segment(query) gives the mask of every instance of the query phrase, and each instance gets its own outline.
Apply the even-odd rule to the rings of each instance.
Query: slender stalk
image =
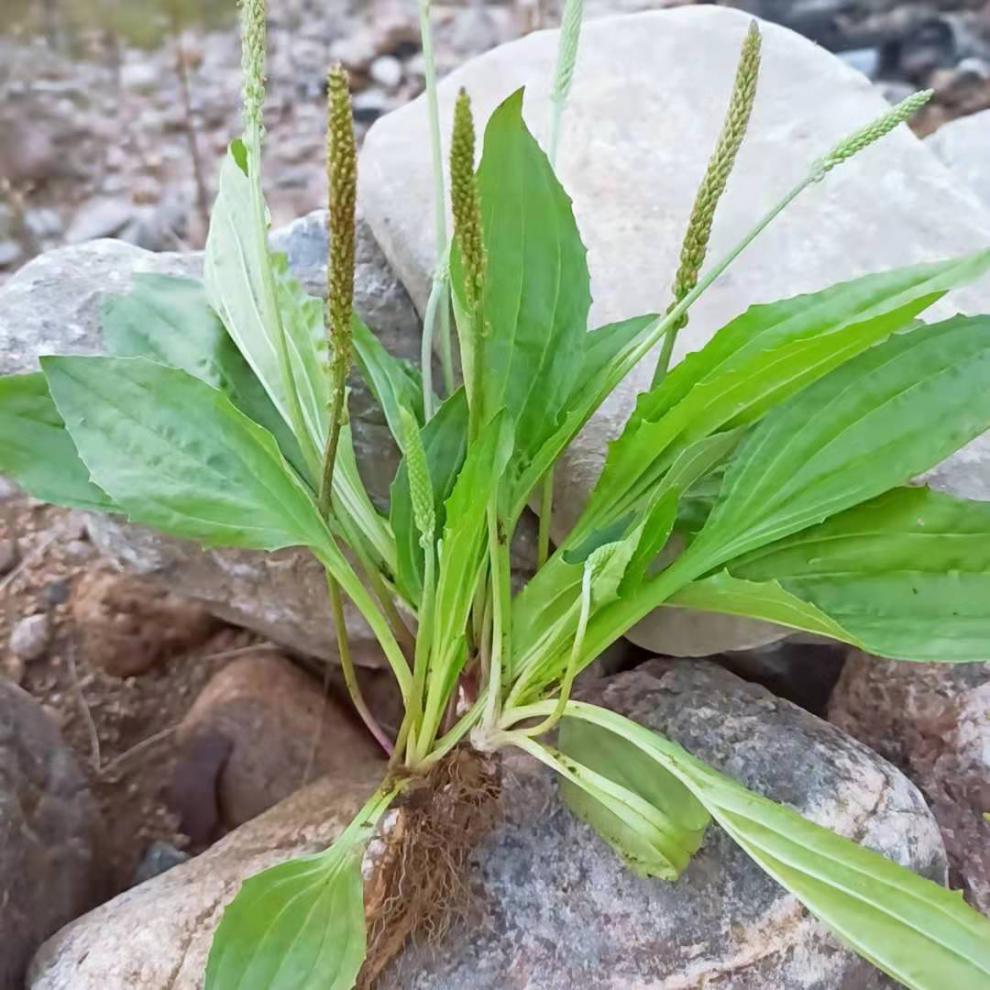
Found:
[[[538,736],[551,731],[561,719],[570,696],[574,680],[576,676],[589,620],[592,600],[592,569],[586,565],[582,579],[581,604],[579,618],[566,669],[561,680],[560,691],[555,709],[545,720],[534,727],[524,730],[527,735]]]
[[[267,7],[265,0],[243,0],[242,7],[242,111],[244,131],[243,141],[247,154],[247,172],[251,182],[251,207],[259,240],[256,248],[261,257],[260,269],[264,283],[263,301],[265,322],[273,328],[282,388],[291,426],[301,446],[309,470],[315,478],[319,476],[321,458],[316,444],[305,420],[289,355],[287,337],[279,309],[274,301],[277,297],[272,269],[269,263],[267,238],[268,218],[261,185],[261,156],[264,133],[262,116],[265,92],[267,29],[266,21]]]
[[[440,127],[436,72],[431,23],[431,0],[420,0],[419,14],[434,183],[434,223],[437,257],[430,302],[424,315],[422,354],[423,390],[424,406],[428,415],[433,403],[432,370],[431,366],[433,343],[439,313],[440,347],[445,393],[449,396],[454,390],[453,367],[451,347],[449,277],[444,259],[446,255],[448,242],[445,206],[446,200],[444,182],[442,140]]]
[[[348,694],[355,709],[369,731],[388,756],[393,754],[393,744],[369,709],[358,681],[346,631],[346,622],[342,595],[339,585],[328,570],[326,576],[333,622],[337,643],[339,660]]]
[[[551,167],[555,169],[560,136],[562,117],[573,80],[580,40],[580,35],[583,16],[583,0],[567,0],[563,14],[559,39],[554,83],[550,98],[551,112],[548,145],[548,157]],[[541,568],[548,558],[553,507],[554,481],[554,469],[552,465],[543,476],[538,516],[537,569]]]
[[[487,696],[484,719],[485,725],[495,725],[500,715],[502,702],[503,659],[508,647],[511,602],[510,569],[506,540],[501,532],[495,497],[493,495],[488,504],[488,544],[492,587],[491,591],[492,617],[491,645],[488,668]]]

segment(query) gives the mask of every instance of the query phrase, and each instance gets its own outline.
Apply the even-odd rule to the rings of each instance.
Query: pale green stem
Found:
[[[503,657],[507,645],[511,602],[511,592],[509,581],[507,551],[504,541],[500,538],[496,502],[494,496],[488,503],[488,537],[492,592],[492,627],[486,703],[484,720],[486,725],[495,725],[501,713]]]
[[[479,698],[472,706],[447,733],[434,744],[430,752],[423,760],[421,765],[428,766],[440,760],[450,752],[469,732],[480,720],[483,714],[484,698]]]
[[[413,681],[408,663],[394,635],[387,619],[337,548],[328,528],[326,545],[314,546],[310,550],[332,575],[365,619],[382,649],[399,685],[405,704],[409,704]]]
[[[430,356],[423,360],[424,404],[432,408],[432,390],[427,397],[426,388],[427,378],[433,379],[429,367],[438,313],[440,328],[440,346],[445,392],[449,396],[454,390],[450,324],[449,277],[446,273],[444,261],[448,245],[442,140],[440,127],[436,72],[430,13],[431,5],[430,0],[420,0],[419,14],[434,184],[434,220],[436,247],[436,269],[434,277],[434,288],[436,292],[432,313],[428,304],[423,330],[423,354]]]
[[[417,631],[413,672],[413,702],[409,707],[410,725],[407,760],[415,765],[425,754],[419,750],[419,738],[416,730],[420,729],[426,703],[425,695],[430,665],[435,598],[435,547],[431,538],[428,546],[424,547],[424,570],[423,589],[419,611],[420,623]]]
[[[392,756],[393,744],[372,714],[368,707],[358,682],[347,636],[343,600],[339,585],[328,570],[326,576],[334,627],[337,641],[339,661],[347,690],[355,709],[365,725],[387,755]]]
[[[528,736],[539,736],[552,730],[560,720],[570,696],[574,680],[576,676],[589,620],[592,600],[592,590],[591,585],[592,571],[586,566],[582,578],[581,604],[577,627],[569,657],[567,667],[561,680],[560,692],[555,709],[542,723],[524,731]]]
[[[555,169],[560,136],[562,118],[568,95],[576,58],[583,10],[583,0],[567,0],[559,39],[554,86],[551,95],[551,114],[548,144],[548,157],[551,167]],[[537,569],[541,568],[548,558],[553,507],[554,483],[554,469],[551,464],[543,477],[538,515]]]
[[[432,347],[438,307],[445,292],[445,287],[439,275],[435,274],[431,283],[431,288],[424,315],[420,358],[423,405],[425,421],[430,421],[435,411],[435,394],[433,384],[433,351]]]

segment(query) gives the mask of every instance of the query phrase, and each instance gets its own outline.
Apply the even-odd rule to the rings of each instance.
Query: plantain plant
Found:
[[[370,983],[411,932],[443,925],[444,902],[498,798],[497,752],[515,746],[560,774],[564,798],[638,873],[675,883],[713,821],[852,949],[910,989],[990,987],[990,923],[955,894],[739,785],[672,742],[613,712],[571,698],[576,675],[657,607],[675,606],[753,617],[833,638],[879,656],[942,663],[983,660],[990,642],[990,507],[911,485],[911,480],[990,427],[990,316],[919,319],[945,292],[981,277],[990,267],[990,252],[872,275],[744,312],[671,369],[672,340],[700,295],[789,201],[907,118],[927,97],[912,97],[826,154],[729,255],[703,270],[714,211],[746,128],[760,65],[757,29],[747,34],[726,125],[698,196],[668,311],[588,330],[590,275],[569,200],[523,118],[523,92],[511,93],[488,120],[478,168],[470,99],[457,98],[449,159],[453,241],[441,250],[431,321],[441,322],[449,285],[458,345],[440,397],[415,369],[389,355],[353,310],[355,158],[346,76],[334,69],[328,82],[329,251],[327,304],[307,297],[269,245],[261,179],[265,17],[264,0],[244,0],[244,131],[223,162],[202,281],[139,275],[130,294],[108,300],[102,318],[108,357],[45,356],[41,372],[0,379],[0,468],[41,500],[106,512],[211,546],[308,549],[325,568],[334,617],[350,599],[374,632],[401,692],[406,714],[395,739],[380,727],[362,696],[341,621],[336,621],[341,666],[356,708],[390,757],[384,782],[328,851],[276,866],[248,880],[222,916],[205,975],[207,990],[345,989]],[[577,523],[520,590],[510,582],[509,543],[528,504],[552,505],[552,466],[611,391],[659,348],[658,374],[613,445]],[[347,414],[347,380],[353,356],[404,455],[383,514],[367,494],[356,462]],[[555,149],[577,46],[580,5],[570,0],[549,141]],[[366,891],[361,866],[376,828],[381,841]],[[401,830],[388,808],[410,816]]]

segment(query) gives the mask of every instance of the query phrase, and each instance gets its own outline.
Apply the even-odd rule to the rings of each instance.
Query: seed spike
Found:
[[[906,98],[883,115],[839,143],[817,163],[814,169],[815,179],[820,181],[828,172],[851,158],[904,123],[929,102],[935,92],[929,89],[917,92]]]
[[[241,0],[242,72],[242,114],[244,130],[247,135],[257,138],[259,145],[263,132],[262,114],[265,97],[267,24],[267,0]]]
[[[450,157],[451,191],[454,232],[462,257],[464,273],[464,289],[470,309],[476,311],[480,303],[484,278],[485,256],[480,215],[480,204],[474,167],[475,153],[475,132],[470,99],[463,87],[456,100]]]
[[[761,60],[761,35],[756,21],[752,21],[743,43],[731,98],[721,132],[696,196],[680,256],[680,264],[674,280],[673,297],[668,314],[696,287],[706,257],[717,207],[725,189],[747,130],[756,96]],[[656,385],[666,374],[676,334],[688,323],[688,317],[685,312],[668,331],[654,379]]]
[[[355,230],[357,159],[347,73],[338,64],[328,74],[327,131],[328,233],[327,297],[325,307],[325,323],[331,349],[330,368],[330,415],[319,496],[320,508],[324,515],[329,511],[334,468],[340,431],[346,416],[346,385],[352,358],[352,321],[355,262]]]
[[[350,365],[351,325],[355,262],[355,232],[357,169],[356,143],[354,134],[348,75],[341,65],[332,67],[328,77],[327,161],[329,257],[327,280],[326,324],[333,350],[335,364]]]

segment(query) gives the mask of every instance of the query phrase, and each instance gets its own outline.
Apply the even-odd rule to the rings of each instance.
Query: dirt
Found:
[[[73,613],[73,601],[86,577],[108,569],[86,537],[82,514],[55,508],[9,492],[0,502],[0,542],[15,538],[18,562],[0,580],[0,676],[9,676],[36,698],[59,726],[65,740],[78,757],[102,811],[106,837],[105,855],[115,893],[132,885],[136,869],[152,843],[161,840],[181,850],[187,843],[165,801],[176,755],[173,737],[178,725],[209,678],[259,639],[246,631],[223,626],[191,650],[163,658],[139,676],[119,677],[105,673],[96,654],[100,639],[84,635]],[[53,637],[42,658],[27,663],[14,657],[8,646],[13,625],[24,616],[47,612],[53,620]]]

